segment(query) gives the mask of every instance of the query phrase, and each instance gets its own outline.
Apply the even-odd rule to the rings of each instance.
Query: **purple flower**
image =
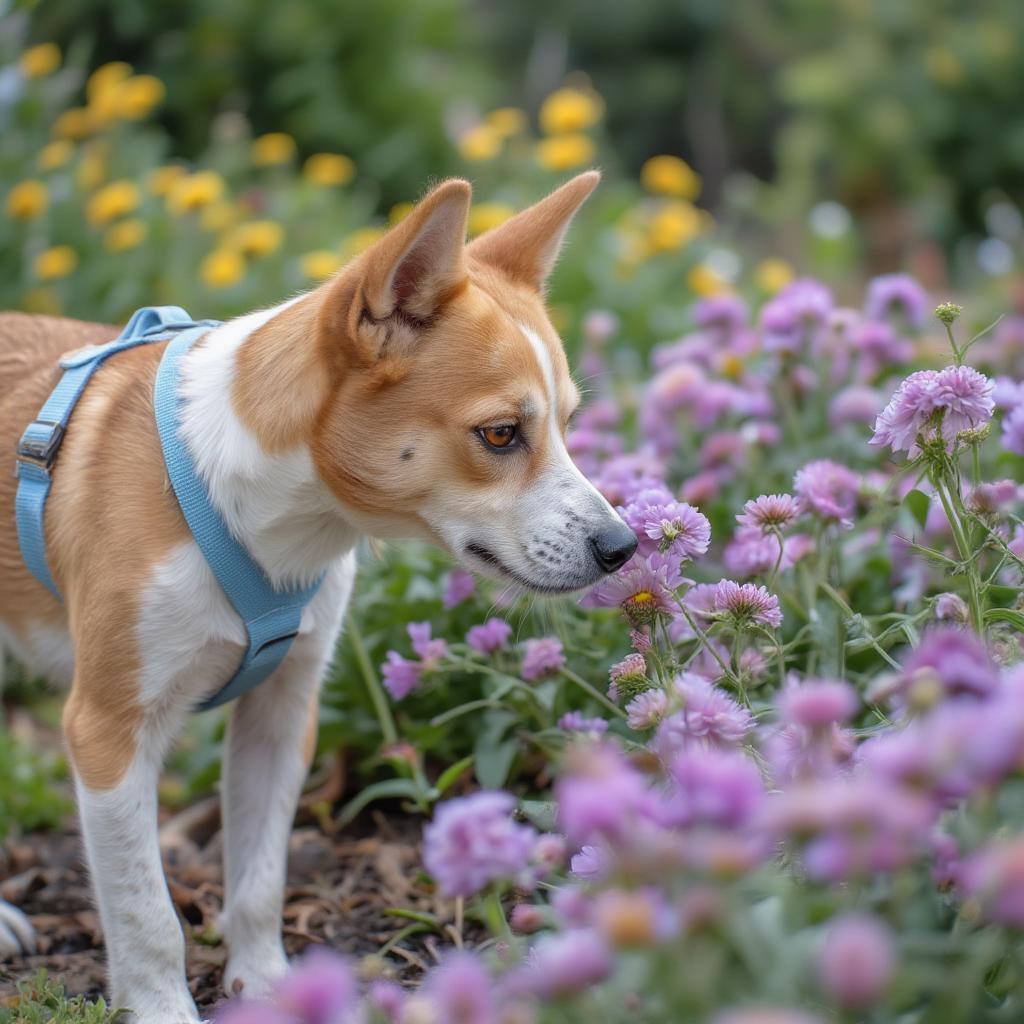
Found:
[[[862,375],[870,379],[882,368],[889,365],[904,363],[913,357],[913,345],[909,340],[896,333],[890,324],[871,320],[860,323],[852,332],[852,341],[862,354]]]
[[[825,459],[809,462],[795,474],[794,481],[794,490],[799,500],[801,510],[809,513],[826,522],[835,522],[845,528],[852,528],[852,516],[856,506],[859,480],[855,473],[843,465]]]
[[[924,326],[928,314],[929,304],[928,296],[919,284],[907,274],[896,273],[876,277],[869,283],[865,307],[865,313],[868,318],[875,320],[884,320],[894,311],[899,312],[910,325],[918,329]]]
[[[590,881],[600,880],[609,872],[611,865],[611,857],[605,847],[589,844],[582,847],[579,852],[572,857],[570,863],[570,868],[573,874],[580,878]]]
[[[296,1017],[268,1003],[244,999],[235,999],[216,1010],[214,1016],[215,1024],[297,1024]]]
[[[785,554],[785,542],[770,534],[766,535],[759,529],[744,526],[738,529],[723,551],[723,561],[726,569],[731,573],[744,578],[770,573],[777,562],[781,568],[787,568]]]
[[[646,673],[647,669],[646,660],[643,654],[637,652],[626,656],[623,660],[611,666],[609,670],[610,687],[618,695],[621,690],[629,691],[634,690],[639,686],[646,688],[648,684]],[[650,646],[649,638],[644,635],[641,644],[646,640],[646,647]]]
[[[834,428],[847,424],[866,424],[874,422],[883,409],[885,402],[881,392],[875,388],[862,385],[852,385],[837,392],[832,399],[829,406],[829,422]]]
[[[628,566],[591,590],[582,603],[587,606],[606,607],[619,607],[632,626],[639,627],[652,624],[659,615],[670,615],[676,607],[671,595],[670,567],[664,563],[654,566],[650,559],[637,562],[634,558]]]
[[[356,979],[348,961],[324,947],[314,947],[279,981],[274,990],[275,1003],[304,1024],[337,1024],[346,1012],[353,1008],[357,997]]]
[[[762,495],[745,503],[743,512],[735,517],[741,527],[768,533],[775,529],[782,530],[793,522],[799,514],[799,508],[796,499],[788,494]]]
[[[826,996],[843,1009],[864,1010],[876,1004],[883,996],[895,972],[896,964],[895,943],[890,929],[875,916],[854,912],[840,916],[830,923],[824,944],[818,958],[817,971],[819,984]]]
[[[1002,444],[1009,451],[1018,455],[1024,456],[1024,405],[1018,405],[1003,419],[1002,432]]]
[[[950,366],[940,371],[917,371],[903,381],[877,420],[871,445],[889,445],[894,452],[906,451],[913,457],[919,453],[918,436],[932,437],[937,428],[948,452],[952,450],[958,434],[965,431],[978,429],[990,421],[994,408],[992,381],[969,366]]]
[[[561,642],[552,636],[527,640],[521,663],[521,675],[524,680],[533,681],[555,671],[565,664],[566,660]]]
[[[735,628],[747,628],[755,624],[777,629],[782,624],[782,615],[777,597],[769,593],[766,588],[749,583],[740,584],[725,578],[716,585],[714,604],[715,613],[730,619]]]
[[[415,654],[423,661],[425,668],[432,668],[449,653],[446,641],[440,638],[431,638],[432,628],[429,622],[409,623],[407,629]]]
[[[901,689],[907,698],[913,702],[915,688],[936,683],[947,698],[985,698],[994,693],[1000,686],[998,673],[983,644],[973,632],[942,626],[929,630],[924,636],[920,645],[905,662]]]
[[[657,409],[669,412],[677,410],[691,403],[697,396],[706,383],[706,376],[703,370],[695,363],[680,361],[668,366],[657,374],[652,380],[649,387],[650,398]]]
[[[588,929],[576,929],[553,935],[546,935],[537,942],[531,951],[527,971],[530,989],[545,1000],[581,991],[606,979],[612,971],[613,962],[610,950],[604,939],[595,932]]]
[[[592,310],[585,315],[583,322],[583,330],[585,339],[590,343],[597,346],[601,346],[615,334],[619,327],[619,318],[612,312],[604,310]]]
[[[941,621],[947,621],[960,624],[966,624],[969,618],[969,610],[965,601],[958,594],[947,592],[937,595],[935,602],[934,610],[937,619]]]
[[[776,1007],[748,1007],[746,1008],[729,1010],[717,1016],[712,1020],[710,1024],[822,1024],[821,1018],[796,1009]]]
[[[407,659],[394,650],[389,650],[386,654],[387,661],[381,668],[383,679],[383,684],[394,700],[401,700],[419,686],[424,666],[419,662]]]
[[[558,720],[558,728],[564,731],[586,733],[594,735],[602,735],[608,729],[608,722],[601,717],[587,718],[579,711],[569,711]]]
[[[644,536],[655,543],[651,545],[643,544],[648,550],[643,550],[640,554],[649,554],[656,550],[665,553],[669,552],[680,560],[695,557],[706,553],[710,540],[710,525],[706,517],[687,503],[672,501],[667,503],[650,505],[640,515],[642,545]]]
[[[385,980],[377,980],[372,983],[369,989],[367,1000],[369,1006],[379,1011],[384,1017],[388,1024],[398,1024],[406,1001],[406,991],[396,982]]]
[[[854,715],[858,706],[857,695],[851,686],[844,681],[822,680],[809,680],[799,684],[792,682],[778,695],[779,716],[784,722],[810,729],[830,728],[834,724],[846,722]]]
[[[513,822],[510,815],[516,801],[510,794],[497,791],[482,791],[469,796],[446,801],[438,807],[433,822],[424,829],[424,865],[446,897],[471,895],[495,880],[514,877],[528,865],[536,840],[536,832],[531,827]]]
[[[491,977],[485,965],[475,953],[461,950],[446,955],[435,969],[429,973],[423,987],[423,994],[436,1014],[438,1020],[451,1024],[499,1024],[499,1011]]]
[[[765,796],[764,785],[758,769],[747,756],[732,750],[710,748],[704,749],[682,750],[672,762],[670,773],[675,787],[666,800],[662,813],[665,824],[681,829],[700,824],[730,829],[742,828],[750,823],[762,805]]]
[[[443,607],[447,609],[454,608],[472,595],[475,589],[475,580],[472,574],[465,570],[458,568],[453,570],[448,574],[442,599]]]
[[[695,303],[692,313],[694,322],[699,328],[721,328],[726,335],[731,335],[746,325],[748,316],[747,304],[739,296],[727,293],[702,299]]]
[[[693,747],[730,746],[742,743],[754,726],[754,720],[749,711],[740,705],[721,689],[702,677],[691,672],[685,672],[676,679],[676,689],[683,702],[682,708],[661,721],[651,746],[664,760],[668,760],[681,750]]]
[[[833,307],[832,297],[828,289],[817,281],[805,279],[792,282],[761,308],[760,323],[765,351],[794,353],[800,350],[809,340],[813,340],[819,330],[827,321]]]
[[[465,637],[467,644],[474,650],[482,654],[492,654],[501,649],[505,648],[513,630],[510,625],[502,619],[496,617],[488,618],[486,623],[471,627]]]
[[[961,883],[965,894],[979,900],[987,919],[1019,929],[1024,929],[1024,836],[1015,837],[990,843],[965,860],[960,868]]]
[[[630,728],[639,731],[652,728],[662,720],[668,708],[668,697],[662,689],[650,689],[636,696],[626,704],[627,722]]]

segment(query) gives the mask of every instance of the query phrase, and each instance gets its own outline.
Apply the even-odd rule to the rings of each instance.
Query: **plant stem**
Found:
[[[385,745],[389,746],[397,742],[398,734],[388,702],[376,672],[371,664],[360,629],[354,619],[349,620],[348,633],[356,659],[362,673],[367,692],[373,704]]]
[[[559,670],[561,675],[574,684],[613,713],[622,718],[626,717],[626,713],[588,682],[569,669],[563,667]]]
[[[979,636],[984,636],[984,625],[976,566],[960,520],[953,509],[950,496],[947,492],[948,481],[936,480],[935,487],[950,524],[954,539],[968,579],[969,603],[973,625]]]

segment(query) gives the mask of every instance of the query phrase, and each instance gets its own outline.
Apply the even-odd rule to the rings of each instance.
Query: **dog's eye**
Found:
[[[518,429],[514,423],[496,426],[479,428],[478,433],[486,445],[493,449],[507,449],[517,441]]]

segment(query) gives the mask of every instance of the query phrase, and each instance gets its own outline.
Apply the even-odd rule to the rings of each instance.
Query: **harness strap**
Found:
[[[281,664],[299,630],[302,611],[320,587],[322,577],[306,588],[278,590],[232,533],[212,503],[178,430],[180,403],[178,380],[181,360],[193,344],[219,322],[211,321],[194,322],[181,307],[147,307],[136,312],[117,339],[107,344],[83,349],[60,360],[64,375],[19,443],[16,470],[19,481],[16,503],[17,530],[23,557],[28,568],[61,601],[61,596],[48,567],[45,552],[44,513],[51,482],[52,469],[73,409],[88,381],[105,359],[119,351],[172,336],[160,362],[154,389],[155,417],[169,479],[192,535],[224,593],[245,624],[248,645],[240,666],[229,681],[197,709],[204,710],[231,701],[262,682]]]

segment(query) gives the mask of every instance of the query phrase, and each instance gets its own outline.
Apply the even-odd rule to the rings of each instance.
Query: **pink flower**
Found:
[[[810,729],[830,728],[833,724],[843,723],[853,716],[858,706],[858,699],[852,687],[844,681],[820,680],[809,680],[802,683],[791,682],[778,696],[779,714],[783,721]]]
[[[835,522],[847,529],[852,528],[852,515],[855,509],[859,483],[857,475],[845,466],[828,460],[816,460],[807,464],[795,474],[794,488],[802,510],[826,522]]]
[[[690,505],[683,502],[670,501],[665,503],[649,505],[638,513],[642,535],[656,543],[644,546],[650,550],[643,550],[641,554],[648,554],[654,551],[670,552],[680,560],[695,557],[706,553],[710,540],[710,525],[706,517]]]
[[[818,978],[821,988],[828,997],[842,1008],[852,1010],[862,1010],[872,1007],[882,998],[895,972],[896,954],[894,939],[888,927],[877,918],[868,914],[854,912],[843,915],[831,922],[818,961]]]
[[[793,522],[799,514],[799,508],[796,499],[788,494],[762,495],[745,503],[743,512],[735,517],[740,526],[765,533],[769,533],[774,529],[782,530]]]
[[[525,649],[521,664],[521,675],[524,680],[533,681],[553,672],[565,664],[566,660],[561,642],[557,638],[549,637],[530,639],[526,642]]]
[[[682,708],[665,718],[659,726],[651,746],[663,759],[668,760],[681,750],[695,747],[731,746],[741,743],[754,728],[754,721],[749,711],[740,705],[721,689],[702,677],[691,672],[685,672],[676,679],[676,689],[683,701]]]
[[[1018,455],[1024,456],[1024,405],[1019,405],[1010,412],[1003,420],[1002,433],[1002,444],[1009,451]]]
[[[472,574],[462,569],[458,568],[453,570],[448,574],[444,593],[442,598],[443,608],[452,609],[472,595],[475,589],[475,580]]]
[[[900,273],[877,276],[869,283],[865,305],[865,315],[873,320],[884,320],[895,310],[913,327],[919,329],[925,325],[929,304],[927,294],[917,281],[909,275]]]
[[[592,930],[577,929],[542,937],[532,949],[527,970],[529,987],[541,998],[550,999],[581,991],[606,979],[612,971],[613,962],[610,950],[604,939]]]
[[[460,950],[447,954],[435,969],[429,973],[423,987],[423,994],[436,1014],[438,1020],[455,1024],[498,1024],[499,1018],[498,1004],[490,973],[476,953]]]
[[[482,654],[491,654],[506,647],[512,632],[511,626],[502,619],[492,616],[486,623],[471,627],[465,637],[467,644],[474,650]]]
[[[749,583],[741,584],[726,579],[719,582],[715,588],[714,607],[715,612],[730,619],[736,628],[746,628],[752,625],[759,625],[777,629],[782,624],[782,615],[777,597],[769,593],[766,588]]]
[[[974,897],[980,902],[987,919],[1019,929],[1024,929],[1024,837],[1017,836],[1012,838],[997,840],[982,848],[963,862],[961,873],[962,887],[966,895]]]
[[[431,638],[432,628],[429,622],[409,623],[407,629],[415,653],[423,662],[425,668],[432,668],[449,653],[446,641],[440,638]]]
[[[591,590],[582,603],[586,606],[601,607],[619,607],[633,627],[650,625],[661,615],[670,615],[676,607],[671,593],[673,584],[670,580],[670,567],[664,563],[654,566],[649,559],[638,562],[634,559],[628,566]]]
[[[513,878],[528,865],[538,836],[533,828],[513,822],[510,816],[516,802],[510,794],[497,791],[481,791],[468,796],[445,801],[437,808],[433,822],[424,829],[424,865],[446,897],[472,895],[494,880]]]
[[[419,662],[409,660],[393,650],[389,650],[386,654],[387,661],[381,668],[384,686],[394,700],[401,700],[419,686],[424,666]]]
[[[630,728],[640,731],[652,728],[660,722],[666,713],[668,705],[668,697],[662,689],[651,689],[639,694],[626,704],[627,722]]]
[[[558,726],[562,731],[585,733],[593,735],[601,735],[608,730],[608,722],[601,717],[587,718],[579,711],[569,711],[558,720]]]
[[[357,997],[356,979],[348,961],[324,947],[315,947],[302,957],[276,986],[274,992],[275,1003],[304,1024],[334,1024],[353,1008]]]

